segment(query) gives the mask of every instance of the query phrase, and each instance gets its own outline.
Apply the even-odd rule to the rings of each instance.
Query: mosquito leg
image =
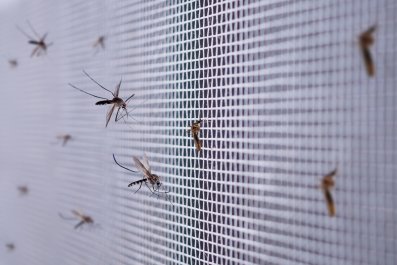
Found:
[[[146,181],[145,184],[152,194],[152,195],[156,193],[153,191],[152,190],[148,184],[147,183]]]
[[[115,118],[115,122],[117,122],[119,120],[118,117],[120,109],[120,107],[119,107],[116,113]]]
[[[80,221],[79,223],[74,226],[74,229],[77,229],[78,228],[85,223],[84,221]]]
[[[139,188],[133,193],[135,194],[141,189],[143,181],[142,183],[141,181]],[[146,182],[145,181],[145,183],[146,183]]]

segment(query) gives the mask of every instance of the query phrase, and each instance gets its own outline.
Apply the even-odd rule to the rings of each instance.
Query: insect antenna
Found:
[[[34,34],[35,34],[38,39],[41,39],[40,35],[38,34],[28,19],[27,21],[26,21],[28,25],[31,29]]]
[[[87,92],[75,86],[70,83],[68,83],[68,85],[84,93],[94,97],[97,98],[101,99],[108,100],[107,98],[100,97]]]
[[[114,98],[116,96],[111,91],[107,89],[103,86],[100,84],[90,76],[87,72],[83,70],[83,73],[91,80],[103,89],[107,91],[113,95]]]
[[[122,168],[131,172],[136,173],[138,172],[136,171],[134,171],[126,167],[125,167],[118,163],[118,161],[116,159],[114,154],[113,153],[113,158],[116,164]]]
[[[16,26],[16,27],[18,30],[19,31],[30,40],[34,40],[36,39],[32,37],[24,31],[17,25]]]

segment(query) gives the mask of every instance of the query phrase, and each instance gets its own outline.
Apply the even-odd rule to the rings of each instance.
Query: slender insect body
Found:
[[[323,191],[327,205],[329,216],[335,216],[336,212],[335,205],[331,192],[331,189],[335,186],[335,182],[333,178],[335,177],[337,173],[337,169],[335,169],[323,177],[321,184],[321,187]]]
[[[65,220],[76,220],[80,221],[74,226],[74,229],[76,229],[85,224],[93,224],[94,222],[93,218],[87,215],[85,215],[75,210],[73,210],[71,211],[74,216],[72,217],[65,217],[61,214],[59,214],[60,217]]]
[[[15,245],[12,243],[8,243],[7,242],[6,247],[8,250],[9,251],[13,251],[15,249]]]
[[[17,187],[19,192],[20,192],[20,195],[26,195],[29,191],[28,187],[26,186],[19,186]]]
[[[375,66],[370,49],[370,47],[374,44],[375,40],[373,35],[376,29],[376,26],[373,26],[361,34],[359,38],[359,42],[364,62],[367,72],[368,76],[374,76],[375,74]]]
[[[151,184],[154,189],[158,189],[161,185],[160,178],[158,175],[152,174],[148,176],[147,177],[147,178],[150,184]]]
[[[130,100],[136,95],[134,94],[133,94],[125,100],[121,99],[119,96],[118,97],[121,84],[121,79],[120,81],[116,87],[114,92],[112,92],[100,84],[92,78],[89,74],[84,71],[83,71],[86,76],[103,89],[111,94],[114,98],[110,99],[103,97],[97,96],[93,94],[87,92],[69,83],[70,86],[80,91],[93,97],[101,99],[101,100],[96,102],[95,105],[112,105],[109,109],[107,114],[106,117],[106,128],[108,124],[116,108],[117,108],[115,120],[115,122],[120,121],[118,120],[123,119],[126,115],[128,119],[129,113],[127,110],[127,105]]]
[[[8,62],[11,68],[16,68],[18,65],[18,61],[15,59],[12,59],[8,60]]]
[[[98,37],[98,38],[93,45],[94,48],[97,48],[102,47],[100,48],[105,49],[105,36],[102,36]]]
[[[32,37],[20,28],[17,25],[17,29],[24,35],[29,39],[28,44],[31,44],[36,46],[33,50],[31,54],[31,57],[35,56],[39,56],[43,53],[46,54],[47,50],[48,47],[52,45],[52,43],[46,43],[45,40],[47,36],[47,33],[46,33],[42,36],[39,35],[30,23],[28,20],[28,24],[35,37]]]
[[[201,129],[201,124],[202,120],[200,119],[192,124],[188,130],[189,131],[191,132],[194,142],[195,146],[197,151],[200,151],[202,147],[202,142],[199,137],[198,135]]]
[[[120,97],[116,97],[111,101],[113,101],[113,105],[114,103],[117,107],[122,108],[126,108],[126,104],[123,99],[119,98]]]
[[[159,197],[160,194],[165,194],[167,199],[167,193],[169,193],[169,191],[161,191],[160,189],[162,184],[158,175],[154,174],[151,173],[151,169],[147,159],[146,154],[141,162],[136,156],[133,156],[133,160],[137,169],[143,173],[144,177],[145,178],[130,183],[128,186],[129,187],[136,185],[140,185],[138,189],[135,192],[135,193],[139,191],[142,186],[144,183],[153,195],[157,195]],[[113,158],[116,164],[122,168],[131,172],[135,173],[137,172],[130,169],[129,169],[118,163],[114,155],[113,153]],[[171,204],[173,203],[170,200]]]
[[[58,139],[62,141],[62,146],[65,146],[67,143],[68,142],[72,139],[72,136],[69,134],[61,134],[63,135],[58,135],[57,138]]]

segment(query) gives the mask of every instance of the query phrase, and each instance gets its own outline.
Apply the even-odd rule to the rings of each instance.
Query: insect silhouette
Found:
[[[145,154],[142,161],[141,161],[135,156],[133,156],[133,160],[136,168],[143,173],[144,177],[142,179],[132,182],[127,187],[131,187],[139,184],[139,187],[134,193],[138,192],[141,188],[144,183],[153,195],[157,195],[158,197],[162,194],[168,195],[169,191],[161,191],[160,189],[162,185],[160,181],[160,177],[158,175],[152,174],[151,170],[146,154]],[[113,153],[113,158],[116,164],[122,168],[131,172],[135,173],[138,171],[134,171],[120,164],[116,159],[114,154]]]
[[[335,186],[335,183],[334,178],[337,174],[337,169],[335,169],[323,177],[321,184],[321,187],[323,191],[327,205],[329,216],[333,217],[334,215],[335,217],[336,211],[334,201],[330,190]]]
[[[16,68],[18,65],[18,61],[15,59],[10,59],[9,58],[8,63],[11,69],[12,68]]]
[[[29,191],[28,187],[26,186],[18,186],[17,188],[21,196],[22,195],[26,195]]]
[[[84,93],[94,97],[96,98],[103,99],[95,103],[95,105],[111,105],[107,113],[106,118],[106,126],[104,127],[107,127],[110,120],[115,109],[117,108],[117,114],[116,112],[115,122],[117,122],[121,119],[125,119],[124,118],[126,115],[128,119],[129,113],[127,110],[127,105],[130,100],[136,95],[134,93],[125,100],[119,97],[119,92],[122,81],[121,79],[120,81],[116,87],[114,92],[112,92],[100,84],[95,80],[87,73],[84,70],[83,73],[91,80],[100,87],[111,94],[113,98],[109,99],[92,94],[85,91],[69,83],[70,86]],[[124,112],[125,114],[122,113]]]
[[[375,75],[375,67],[370,48],[374,43],[374,39],[373,35],[376,29],[376,25],[374,25],[362,33],[360,35],[359,39],[359,43],[367,73],[371,77]]]
[[[105,36],[99,36],[98,38],[93,45],[93,47],[97,49],[100,48],[104,50],[105,48]]]
[[[33,50],[31,54],[31,57],[36,56],[38,57],[43,54],[47,53],[48,46],[49,47],[54,43],[49,43],[47,44],[45,40],[48,34],[49,33],[46,33],[42,36],[41,37],[33,27],[29,21],[27,21],[27,23],[35,37],[33,37],[28,34],[24,31],[18,26],[16,26],[19,31],[25,36],[29,39],[28,43],[36,46]]]
[[[13,251],[15,249],[15,245],[12,243],[8,243],[5,245],[9,252],[10,250],[10,252]]]
[[[60,212],[59,215],[60,217],[65,220],[72,220],[79,221],[74,227],[75,230],[84,224],[93,224],[94,222],[94,221],[90,216],[82,214],[81,212],[74,210],[73,210],[71,211],[74,216],[72,217],[67,217],[63,216]]]
[[[194,122],[193,123],[188,130],[192,135],[197,152],[198,151],[200,151],[202,147],[202,141],[200,140],[198,135],[200,131],[201,127],[202,119],[200,119]]]
[[[58,139],[61,141],[62,141],[62,146],[65,146],[69,140],[70,141],[72,138],[73,137],[69,134],[60,134],[62,135],[58,135],[57,138]]]

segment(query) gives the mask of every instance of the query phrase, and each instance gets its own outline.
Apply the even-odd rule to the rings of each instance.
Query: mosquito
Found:
[[[335,169],[323,177],[321,184],[321,187],[323,191],[327,205],[329,216],[335,216],[335,212],[336,213],[334,201],[330,190],[335,186],[335,182],[333,178],[337,175],[337,168]]]
[[[13,251],[15,249],[15,245],[12,243],[8,243],[5,245],[9,252],[10,250],[10,252]]]
[[[20,193],[20,195],[26,195],[29,191],[28,187],[24,185],[25,186],[18,186],[17,188]]]
[[[373,35],[376,29],[376,25],[374,25],[362,33],[360,34],[359,41],[360,46],[365,65],[366,66],[367,74],[371,77],[375,75],[375,67],[372,56],[370,51],[370,47],[374,44],[374,39]]]
[[[101,47],[104,51],[105,47],[105,36],[99,36],[93,45],[94,48],[98,48]]]
[[[113,97],[112,99],[108,99],[103,97],[97,96],[93,94],[87,92],[69,83],[70,86],[84,93],[94,97],[96,98],[103,99],[95,103],[95,105],[111,105],[111,106],[107,113],[106,120],[106,126],[104,127],[107,127],[110,120],[115,109],[117,108],[117,114],[116,112],[115,122],[117,122],[121,119],[125,119],[124,118],[126,115],[128,119],[129,113],[127,110],[127,105],[130,100],[136,95],[134,94],[133,94],[125,100],[124,100],[118,96],[122,80],[120,80],[120,81],[116,87],[114,92],[112,92],[100,84],[95,80],[87,73],[84,70],[83,73],[91,80],[100,87],[110,93]],[[119,117],[119,112],[121,115],[124,110],[125,114],[120,116]]]
[[[60,134],[62,135],[58,135],[57,138],[58,139],[61,141],[62,141],[62,146],[65,146],[69,140],[70,141],[72,138],[73,137],[69,134]]]
[[[67,217],[63,216],[60,212],[59,215],[60,217],[65,220],[75,220],[79,221],[74,227],[75,230],[84,224],[93,224],[94,222],[94,221],[90,216],[82,214],[81,212],[74,210],[73,210],[71,211],[74,216],[75,217]]]
[[[130,183],[128,186],[129,187],[139,184],[139,188],[133,193],[137,193],[141,188],[143,183],[144,184],[145,184],[152,194],[152,195],[156,195],[159,197],[160,194],[164,194],[168,195],[169,191],[161,191],[160,189],[162,185],[160,181],[160,177],[157,175],[151,173],[151,170],[146,154],[145,154],[142,161],[141,161],[135,156],[133,156],[133,160],[136,168],[143,173],[144,176],[145,177],[141,179]],[[113,158],[116,164],[124,169],[134,173],[137,173],[137,171],[134,171],[120,164],[116,159],[114,154],[113,153]]]
[[[41,37],[33,27],[29,21],[27,21],[27,23],[33,33],[35,37],[32,37],[24,31],[18,26],[16,26],[19,31],[25,36],[29,39],[28,43],[36,46],[33,50],[31,54],[31,57],[35,56],[39,57],[42,54],[46,54],[47,52],[47,48],[51,46],[54,43],[46,43],[45,40],[48,34],[49,33],[46,33],[42,36]]]
[[[204,120],[200,119],[194,122],[193,123],[188,130],[189,131],[190,131],[193,137],[194,143],[197,151],[201,151],[202,146],[202,142],[199,138],[198,134],[199,134],[201,128],[201,124],[203,121]]]
[[[12,68],[16,68],[18,65],[18,61],[15,59],[10,59],[9,58],[8,63],[11,69]]]

